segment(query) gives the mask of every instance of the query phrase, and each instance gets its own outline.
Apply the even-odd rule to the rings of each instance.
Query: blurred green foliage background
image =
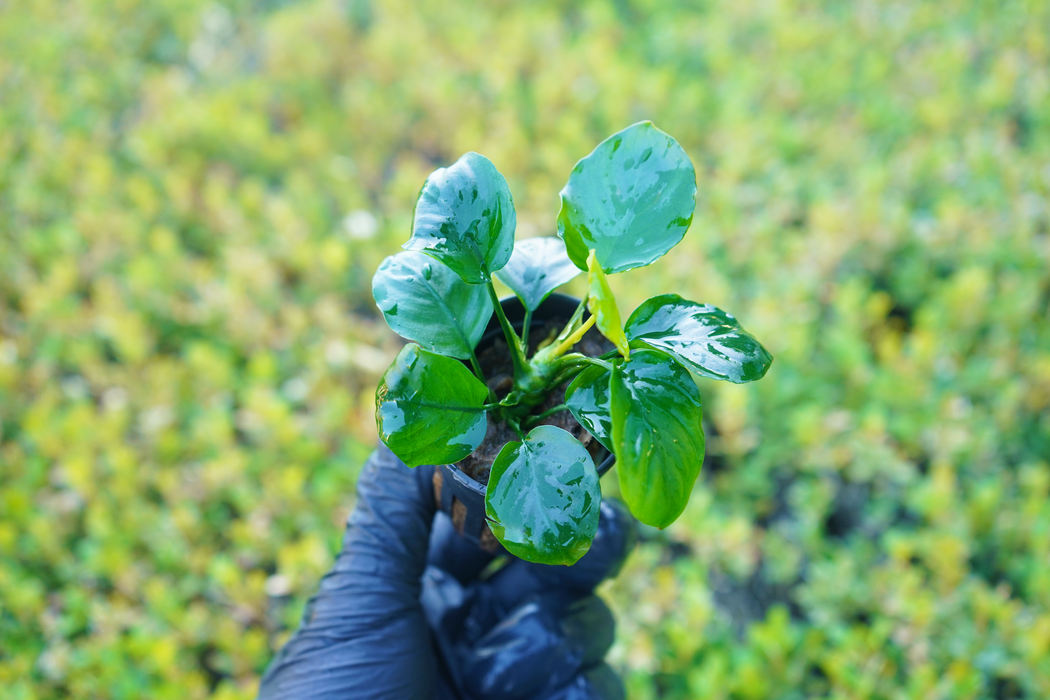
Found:
[[[610,132],[648,118],[683,143],[699,170],[698,215],[683,244],[652,267],[612,279],[626,311],[651,294],[671,291],[730,310],[772,350],[777,362],[755,386],[704,384],[710,454],[688,511],[666,532],[649,531],[620,578],[602,589],[620,618],[613,658],[634,698],[836,699],[1047,698],[1050,689],[1050,2],[1029,1],[633,0],[440,2],[429,0],[18,0],[0,3],[0,694],[4,698],[250,698],[271,655],[286,639],[337,548],[357,472],[375,440],[372,391],[398,345],[370,302],[371,272],[407,238],[415,195],[427,174],[471,149],[488,155],[512,184],[522,235],[552,235],[560,190],[573,164]]]

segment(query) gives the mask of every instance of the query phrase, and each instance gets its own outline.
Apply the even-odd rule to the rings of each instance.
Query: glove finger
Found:
[[[579,667],[588,668],[601,662],[615,640],[615,619],[611,611],[602,599],[594,594],[571,602],[561,612],[561,627],[569,647],[579,652]]]
[[[449,573],[436,567],[428,566],[422,580],[422,592],[420,601],[441,660],[439,670],[447,676],[447,683],[458,691],[462,691],[463,683],[460,665],[457,658],[458,650],[464,645],[461,641],[468,626],[465,622],[468,615],[473,616],[476,607],[477,587],[464,587]],[[455,697],[460,697],[463,693],[457,692]]]
[[[463,586],[473,581],[493,559],[494,555],[484,551],[476,544],[457,532],[450,519],[444,512],[439,512],[434,520],[430,541],[427,565],[434,566],[447,572],[456,578]]]
[[[445,570],[432,566],[428,566],[422,579],[422,590],[420,601],[431,630],[440,638],[453,642],[458,640],[466,617],[474,607],[477,591],[476,587],[463,587],[457,579]]]
[[[319,591],[309,602],[300,628],[272,662],[261,684],[259,698],[430,698],[433,693],[436,666],[430,636],[419,600],[431,525],[435,510],[431,479],[433,467],[410,470],[383,445],[368,460],[358,482],[358,503],[348,522],[343,548],[332,570],[322,580]]]
[[[478,643],[464,654],[463,677],[471,696],[483,700],[522,700],[546,696],[556,689],[568,686],[581,669],[599,663],[612,643],[614,634],[614,618],[607,607],[597,596],[589,596],[566,604],[564,594],[556,593],[547,596],[537,597],[520,606],[480,639]]]
[[[463,673],[470,696],[479,700],[524,700],[538,696],[549,687],[557,687],[570,681],[577,671],[577,666],[557,620],[550,610],[533,601],[521,606],[483,637],[475,647],[467,651],[464,658]]]
[[[554,590],[564,591],[576,596],[590,593],[603,579],[615,576],[621,568],[626,557],[634,547],[638,536],[637,522],[621,501],[609,498],[602,500],[600,512],[598,529],[589,551],[575,564],[570,567],[529,563],[521,560],[514,560],[494,575],[490,583],[493,588],[495,596],[507,610],[515,607],[526,598],[541,591]]]
[[[609,665],[603,662],[579,674],[567,685],[555,691],[543,700],[626,700],[626,692],[621,679]]]

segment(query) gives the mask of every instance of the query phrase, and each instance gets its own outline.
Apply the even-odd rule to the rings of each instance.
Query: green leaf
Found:
[[[611,341],[625,358],[629,357],[630,351],[627,338],[624,332],[616,301],[605,274],[596,259],[595,251],[591,251],[587,259],[589,288],[588,309],[596,318],[596,324],[605,337]]]
[[[501,268],[508,262],[512,252],[516,219],[512,197],[505,179],[488,159],[476,153],[464,154],[452,167],[435,170],[424,183],[415,207],[412,237],[403,247],[408,250],[419,250],[441,261],[457,273],[466,283],[479,284],[489,282],[492,273]]]
[[[686,300],[676,294],[665,294],[646,300],[632,314],[627,323],[626,334],[632,340],[641,340],[654,347],[667,351],[701,376],[738,383],[754,381],[763,377],[772,363],[772,356],[751,334],[744,330],[733,316],[713,306]]]
[[[589,250],[595,250],[602,269],[608,273],[615,273],[650,264],[665,254],[683,238],[692,220],[695,207],[696,181],[694,168],[685,152],[675,140],[646,120],[608,137],[590,154],[577,163],[561,193],[562,205],[558,218],[559,235],[565,240],[569,257],[581,269],[585,269]]]
[[[562,240],[552,237],[544,237],[520,240],[514,246],[513,253],[508,263],[497,273],[497,277],[517,295],[527,310],[534,311],[555,289],[576,277],[580,272],[568,257]]]
[[[384,375],[376,391],[376,420],[380,438],[406,465],[413,467],[425,464],[452,464],[467,456],[479,446],[486,434],[487,420],[484,407],[488,394],[487,388],[459,361],[426,351],[413,343],[404,347]]]
[[[589,366],[570,383],[565,393],[565,402],[574,417],[606,448],[612,450],[612,420],[610,404],[610,388],[611,372],[603,367]]]
[[[702,423],[701,397],[688,372],[665,353],[649,349],[636,349],[629,360],[614,367],[611,380],[612,439],[622,495],[635,517],[647,524],[662,528],[672,523],[684,510],[702,465],[705,445]]]
[[[469,359],[485,330],[493,312],[493,303],[485,286],[467,284],[447,266],[422,253],[407,251],[384,259],[373,278],[373,296],[389,326],[402,337],[418,343],[429,351],[464,360]]]
[[[542,425],[532,430],[523,442],[509,442],[501,450],[492,466],[486,496],[486,511],[493,534],[512,554],[534,563],[571,565],[587,552],[597,530],[601,495],[598,476],[592,458],[585,448],[567,432],[554,426]]]

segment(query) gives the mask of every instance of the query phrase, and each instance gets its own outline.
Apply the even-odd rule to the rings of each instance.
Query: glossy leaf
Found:
[[[522,302],[526,309],[533,311],[557,288],[576,277],[581,272],[568,257],[563,240],[553,237],[543,237],[521,240],[516,243],[510,261],[497,273],[497,277],[513,291]]]
[[[509,552],[529,562],[572,565],[587,552],[597,530],[601,495],[598,476],[591,456],[583,446],[563,429],[543,424],[532,430],[522,442],[509,442],[501,450],[492,466],[486,496],[486,511],[492,532]]]
[[[401,460],[411,467],[427,464],[451,464],[467,456],[480,445],[486,435],[487,419],[484,407],[488,394],[487,388],[459,361],[426,351],[413,343],[403,348],[383,377],[376,391],[376,417],[379,436]]]
[[[460,359],[468,359],[484,332],[493,312],[493,303],[485,286],[467,284],[447,266],[422,253],[407,251],[390,257],[383,261],[373,278],[373,296],[389,326],[402,337],[418,343],[427,350]]]
[[[624,358],[629,357],[630,352],[627,339],[622,324],[616,301],[605,274],[596,259],[595,254],[592,250],[587,260],[588,264],[588,276],[589,286],[588,309],[596,318],[596,325],[605,337],[611,341]]]
[[[612,450],[612,421],[610,403],[610,388],[611,372],[603,367],[590,366],[578,375],[567,388],[565,394],[565,402],[574,417],[606,448]]]
[[[457,273],[466,283],[479,284],[489,281],[492,273],[501,268],[508,262],[513,248],[516,217],[512,198],[505,179],[488,159],[479,154],[471,152],[464,155],[452,166],[436,170],[424,183],[415,207],[412,236],[403,247],[408,250],[419,250],[441,261]]]
[[[763,377],[772,363],[772,356],[751,334],[744,330],[733,316],[713,306],[687,300],[675,294],[665,294],[647,300],[636,309],[627,322],[626,333],[631,340],[640,340],[654,347],[667,351],[701,376],[738,383],[754,381]]]
[[[635,349],[630,360],[615,366],[610,385],[612,424],[612,438],[622,496],[636,518],[647,524],[662,528],[672,523],[684,510],[702,465],[705,445],[702,423],[701,397],[688,372],[665,353],[650,349]]]
[[[561,193],[562,205],[558,218],[559,235],[565,240],[569,257],[581,269],[585,269],[589,250],[594,250],[604,272],[615,273],[650,264],[665,254],[682,239],[692,220],[695,207],[696,181],[694,168],[685,152],[673,138],[646,121],[631,126],[607,138],[590,154],[577,163]]]

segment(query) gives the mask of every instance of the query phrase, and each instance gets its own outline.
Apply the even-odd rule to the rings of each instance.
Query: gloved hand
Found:
[[[436,515],[431,467],[408,468],[383,445],[368,460],[358,483],[358,505],[349,520],[342,552],[306,609],[301,627],[273,660],[261,684],[261,700],[452,700],[623,700],[622,682],[602,660],[613,639],[613,617],[592,590],[603,578],[615,574],[636,540],[636,524],[623,506],[613,501],[602,502],[599,529],[590,551],[573,567],[537,565],[514,559],[483,582],[477,578],[493,557],[457,535],[445,514]]]

